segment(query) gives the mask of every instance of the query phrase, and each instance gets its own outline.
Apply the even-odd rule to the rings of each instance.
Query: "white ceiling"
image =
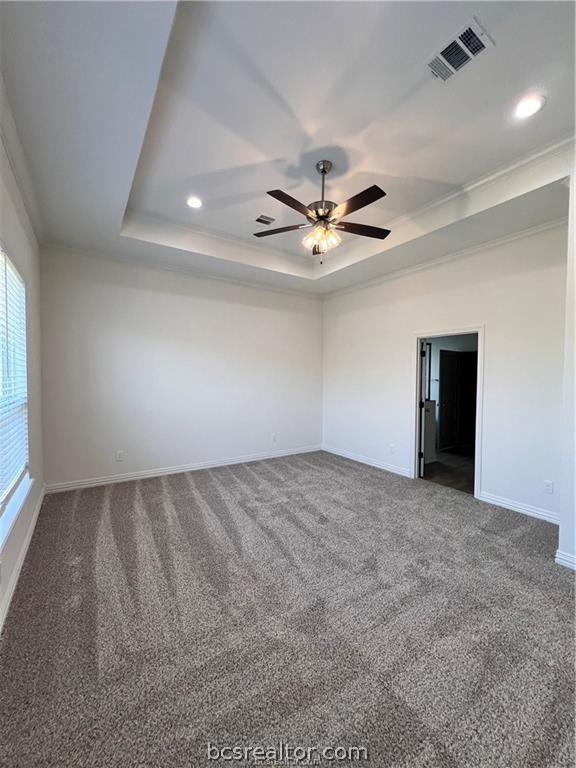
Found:
[[[573,10],[567,3],[551,10],[549,3],[326,3],[217,3],[208,5],[189,3],[180,5],[129,204],[132,209],[234,237],[250,239],[259,226],[253,222],[261,212],[276,217],[280,226],[300,222],[298,214],[265,195],[267,189],[283,188],[307,204],[320,198],[315,162],[325,157],[334,161],[334,174],[328,180],[330,197],[338,202],[376,182],[387,192],[387,197],[355,216],[362,222],[384,226],[391,220],[455,190],[479,176],[571,131],[574,115],[571,55],[573,48]],[[475,13],[498,42],[446,83],[431,78],[427,66],[430,55],[454,37]],[[547,91],[549,106],[536,120],[521,125],[510,117],[517,97],[537,86]],[[301,254],[302,232],[275,237],[274,246]],[[193,192],[206,202],[200,211],[188,210],[184,200]]]
[[[328,180],[329,197],[339,201],[375,182],[385,189],[388,197],[352,216],[355,221],[386,226],[428,204],[464,190],[472,181],[574,132],[574,4],[561,2],[201,3],[101,3],[2,3],[2,72],[38,198],[44,240],[127,259],[317,292],[333,290],[401,267],[404,260],[433,258],[438,248],[417,246],[410,259],[403,244],[384,252],[379,242],[346,235],[337,253],[343,268],[320,274],[300,245],[302,232],[257,241],[255,218],[263,212],[276,218],[275,226],[299,222],[299,215],[265,195],[267,189],[281,188],[306,203],[319,198],[314,163],[324,157],[334,162],[334,173]],[[475,14],[497,42],[446,83],[431,78],[426,66],[430,56],[452,39]],[[567,193],[548,189],[535,211],[532,197],[523,195],[505,217],[510,231],[565,214]],[[473,226],[461,226],[440,237],[446,249],[459,250],[500,235],[494,212],[491,233],[472,235]],[[546,109],[522,124],[511,118],[516,99],[534,89],[547,95]],[[190,193],[205,200],[200,211],[191,211],[184,203]]]
[[[118,235],[172,24],[175,7],[173,3],[28,2],[1,3],[0,8],[0,64],[18,131],[28,162],[40,206],[45,240],[97,249],[112,236]]]

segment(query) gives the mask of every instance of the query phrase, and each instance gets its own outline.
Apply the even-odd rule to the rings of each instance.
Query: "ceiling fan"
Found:
[[[316,169],[321,176],[321,200],[305,205],[281,190],[273,190],[266,193],[297,211],[307,218],[307,223],[297,224],[255,233],[255,237],[264,237],[301,229],[313,229],[304,238],[302,242],[305,247],[311,250],[313,254],[322,256],[330,249],[336,247],[341,241],[338,230],[361,236],[383,239],[390,235],[390,230],[372,226],[343,221],[342,218],[384,197],[386,193],[375,184],[338,205],[334,201],[325,200],[325,178],[332,168],[332,161],[322,160],[316,163]]]

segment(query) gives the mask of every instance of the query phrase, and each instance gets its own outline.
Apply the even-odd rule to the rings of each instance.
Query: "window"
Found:
[[[26,299],[24,282],[4,251],[0,247],[0,516],[4,510],[9,499],[28,469],[28,417],[26,345]]]

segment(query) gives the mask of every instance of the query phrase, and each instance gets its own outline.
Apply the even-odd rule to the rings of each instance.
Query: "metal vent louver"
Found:
[[[256,217],[256,222],[267,225],[269,225],[275,221],[275,219],[266,215],[262,214],[257,218]]]
[[[476,55],[485,49],[485,45],[480,38],[470,26],[459,36],[460,40],[473,55]]]
[[[472,21],[451,41],[446,45],[428,62],[428,66],[434,77],[446,81],[488,47],[495,46],[494,41],[475,16]]]

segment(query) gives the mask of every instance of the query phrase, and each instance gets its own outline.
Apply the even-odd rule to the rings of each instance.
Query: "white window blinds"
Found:
[[[4,252],[0,248],[0,515],[3,510],[6,502],[28,466],[27,386],[26,353],[26,306],[24,282]]]

